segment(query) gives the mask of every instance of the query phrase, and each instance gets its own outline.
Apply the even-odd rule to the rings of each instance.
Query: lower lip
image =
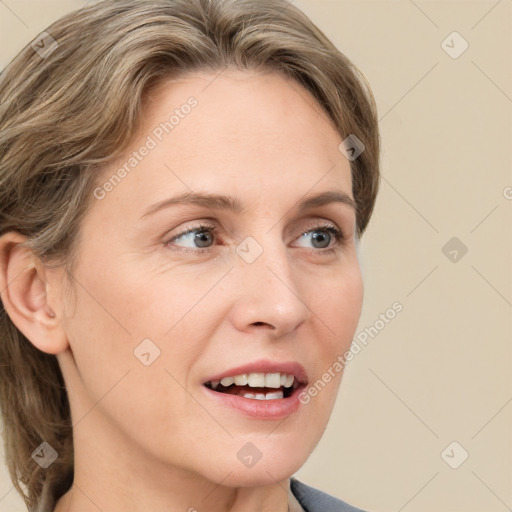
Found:
[[[300,386],[292,392],[290,396],[282,399],[264,400],[252,399],[230,394],[216,392],[203,385],[202,386],[209,396],[217,403],[235,409],[252,418],[267,420],[276,420],[284,418],[297,411],[302,404],[299,399],[300,392],[304,389],[304,385]]]

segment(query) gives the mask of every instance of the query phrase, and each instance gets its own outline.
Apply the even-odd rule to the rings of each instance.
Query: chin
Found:
[[[297,441],[291,438],[289,443],[281,435],[274,439],[257,436],[251,436],[241,441],[235,441],[236,448],[225,451],[223,455],[209,464],[208,468],[204,468],[203,475],[210,480],[228,487],[253,487],[274,485],[278,482],[288,479],[300,469],[306,461],[310,454],[306,449],[308,443]]]
[[[277,482],[281,482],[289,478],[299,470],[302,464],[295,464],[297,465],[288,464],[274,463],[270,462],[265,466],[261,461],[258,465],[252,468],[231,468],[231,474],[225,479],[219,477],[219,473],[216,473],[215,478],[208,479],[224,486],[237,488],[248,487],[262,487],[275,485]],[[223,473],[226,475],[229,473]]]

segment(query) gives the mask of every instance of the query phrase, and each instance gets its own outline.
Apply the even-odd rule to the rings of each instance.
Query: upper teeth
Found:
[[[233,384],[240,386],[259,387],[278,388],[282,386],[286,388],[292,387],[295,379],[293,375],[277,373],[260,373],[256,372],[254,373],[244,374],[233,376],[225,377],[220,380],[211,381],[211,385],[213,389],[217,389],[219,382],[222,386],[227,387]]]

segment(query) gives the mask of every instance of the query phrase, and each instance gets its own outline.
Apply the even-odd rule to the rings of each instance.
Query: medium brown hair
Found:
[[[357,237],[362,236],[372,213],[379,185],[379,138],[375,100],[363,75],[301,11],[285,0],[106,0],[66,15],[46,29],[53,51],[46,55],[29,43],[0,75],[0,236],[12,230],[28,237],[26,243],[45,264],[72,266],[81,221],[93,201],[93,190],[99,171],[125,151],[138,127],[145,94],[156,84],[199,70],[221,71],[227,67],[281,72],[306,88],[324,109],[344,140],[350,134],[364,143],[365,149],[351,164],[353,194],[356,204]],[[31,511],[52,511],[56,502],[73,484],[73,432],[66,388],[56,357],[38,350],[14,325],[0,303],[0,401],[6,462],[14,485]],[[58,453],[58,458],[46,470],[37,464],[31,454],[44,440]]]

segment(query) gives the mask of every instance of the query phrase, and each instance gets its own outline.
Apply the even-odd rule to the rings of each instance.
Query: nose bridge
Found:
[[[275,230],[265,233],[263,231],[255,236],[248,236],[237,246],[236,251],[238,258],[236,265],[241,284],[241,289],[237,297],[238,305],[238,316],[239,328],[246,329],[251,325],[264,323],[273,327],[274,335],[281,335],[294,329],[308,318],[310,312],[302,296],[301,288],[297,284],[298,276],[290,265],[288,249]]]

